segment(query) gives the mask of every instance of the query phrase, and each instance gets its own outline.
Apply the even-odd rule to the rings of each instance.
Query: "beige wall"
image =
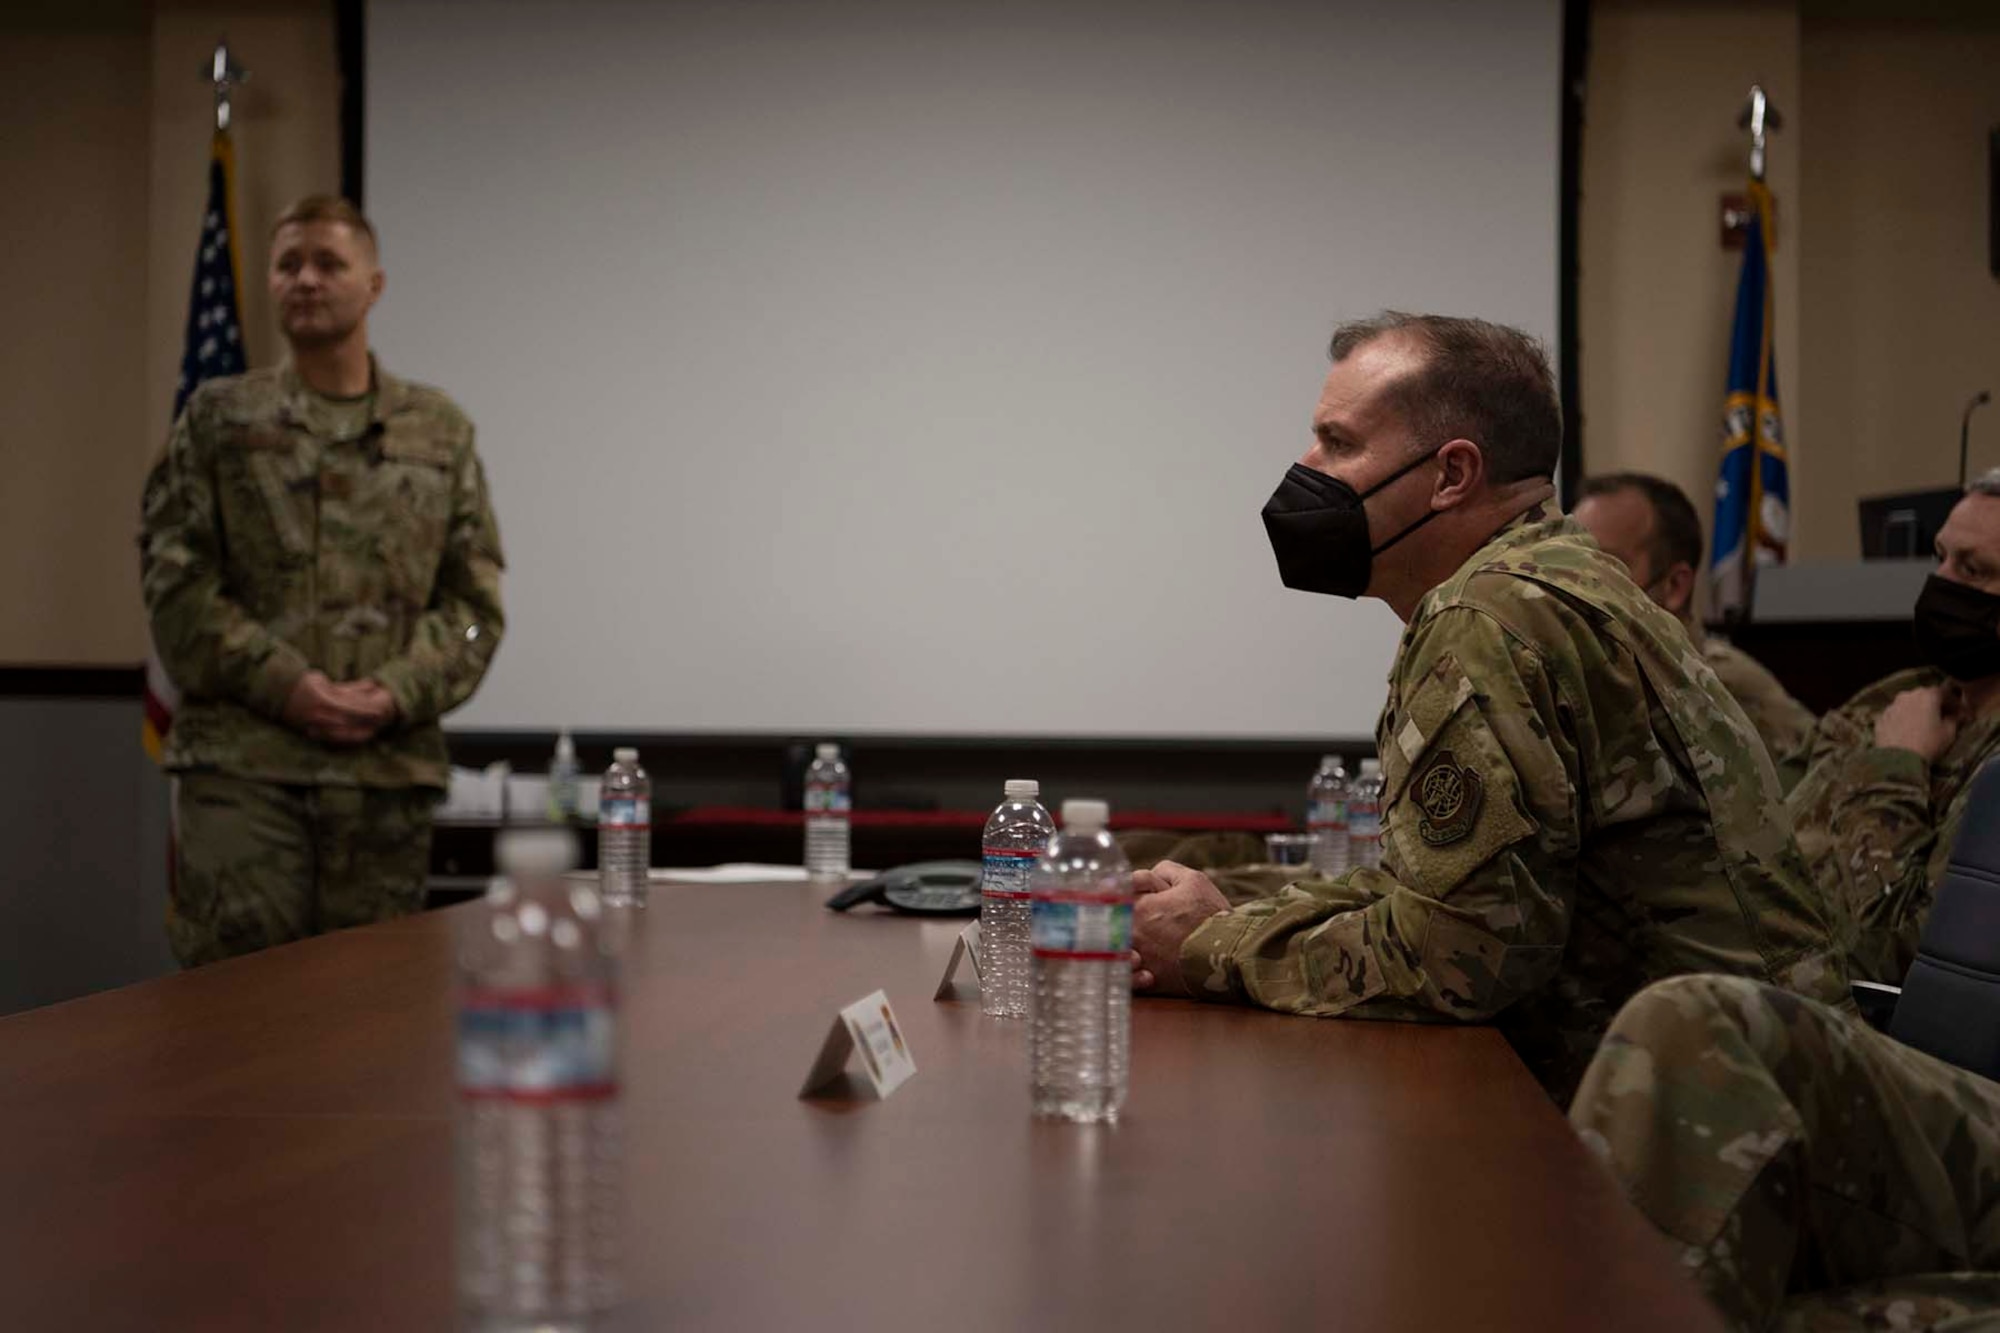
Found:
[[[1585,472],[1641,470],[1671,478],[1693,497],[1707,527],[1712,515],[1730,323],[1741,254],[1719,245],[1718,203],[1724,192],[1742,192],[1748,169],[1748,137],[1734,123],[1751,85],[1761,82],[1786,117],[1786,128],[1771,140],[1768,180],[1778,200],[1775,259],[1780,390],[1789,426],[1811,392],[1799,373],[1800,154],[1811,130],[1800,122],[1799,14],[1793,0],[1710,4],[1700,0],[1597,0],[1593,12],[1583,135],[1579,229],[1579,361]]]
[[[9,306],[7,348],[0,360],[0,569],[6,570],[6,592],[0,599],[0,662],[135,663],[143,653],[134,567],[139,468],[133,461],[146,425],[140,368],[146,355],[148,49],[144,3],[77,3],[8,9],[0,27],[0,176],[8,185],[0,195],[0,285]]]
[[[0,663],[130,665],[145,655],[144,621],[136,586],[136,506],[145,468],[164,437],[173,394],[205,188],[212,98],[200,74],[218,35],[225,35],[254,76],[235,104],[239,216],[245,232],[246,329],[252,364],[267,364],[275,350],[259,272],[269,219],[291,196],[338,186],[338,79],[331,0],[245,0],[236,4],[132,0],[51,0],[0,8],[0,156],[9,188],[0,204],[7,246],[0,249],[0,289],[8,293],[12,333],[0,370],[0,443],[8,480],[0,489],[0,565],[10,576],[0,607]]]
[[[1859,553],[1854,501],[1863,495],[1950,483],[1955,477],[1958,412],[1975,389],[2000,387],[2000,286],[1986,270],[1986,133],[2000,118],[2000,6],[1985,0],[1892,3],[1888,0],[1595,0],[1585,117],[1580,230],[1580,364],[1586,472],[1638,467],[1678,481],[1710,520],[1730,315],[1740,256],[1717,245],[1716,206],[1721,192],[1740,188],[1747,146],[1733,119],[1751,82],[1763,81],[1788,119],[1775,140],[1770,178],[1780,205],[1776,267],[1779,373],[1791,454],[1795,560],[1853,559]],[[2000,465],[2000,419],[1975,419],[1973,464]]]
[[[1811,377],[1794,484],[1797,502],[1813,519],[1798,548],[1802,558],[1853,558],[1859,554],[1854,502],[1859,496],[1956,483],[1960,412],[1980,388],[2000,391],[2000,285],[1988,267],[1987,131],[2000,123],[2000,5],[1930,6],[1930,17],[1872,18],[1822,14],[1809,2],[1802,32],[1802,75],[1812,143],[1802,187],[1809,226],[1799,260],[1804,299],[1801,354]],[[1973,418],[1971,467],[2000,466],[2000,411],[1989,405]]]

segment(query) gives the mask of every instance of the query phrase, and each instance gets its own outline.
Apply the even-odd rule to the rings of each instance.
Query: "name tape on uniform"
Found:
[[[878,1098],[886,1098],[917,1072],[908,1043],[883,991],[878,990],[840,1010],[798,1095],[804,1098],[838,1078],[858,1050],[862,1069]]]

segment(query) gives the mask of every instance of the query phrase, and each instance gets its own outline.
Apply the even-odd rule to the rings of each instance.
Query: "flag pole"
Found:
[[[1783,118],[1761,85],[1753,84],[1744,107],[1738,117],[1738,126],[1749,131],[1751,140],[1750,161],[1750,178],[1760,184],[1765,182],[1767,132],[1783,128]]]
[[[1750,425],[1749,500],[1742,550],[1744,599],[1740,610],[1745,621],[1753,614],[1755,581],[1759,554],[1763,546],[1763,467],[1764,405],[1771,399],[1769,344],[1774,334],[1773,287],[1768,261],[1775,240],[1771,231],[1775,218],[1769,200],[1766,178],[1768,134],[1782,127],[1783,118],[1760,84],[1753,84],[1738,118],[1738,127],[1749,131],[1750,140],[1751,207],[1758,221],[1758,239],[1766,258],[1760,335],[1764,345],[1760,349]]]
[[[218,133],[225,133],[230,129],[232,110],[231,100],[234,88],[248,81],[251,72],[232,61],[225,36],[218,41],[203,75],[213,84],[215,128]]]

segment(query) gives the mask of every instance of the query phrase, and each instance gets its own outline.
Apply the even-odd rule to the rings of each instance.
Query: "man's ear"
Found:
[[[1460,438],[1449,441],[1440,448],[1435,457],[1440,467],[1431,502],[1434,509],[1452,508],[1467,502],[1485,484],[1487,473],[1483,452],[1474,442]]]
[[[1662,607],[1683,618],[1692,612],[1695,591],[1696,573],[1686,561],[1676,562],[1655,584],[1660,590]]]

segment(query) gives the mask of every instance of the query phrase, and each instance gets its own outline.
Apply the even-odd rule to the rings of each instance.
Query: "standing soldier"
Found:
[[[372,225],[340,198],[312,196],[288,208],[273,228],[268,281],[290,356],[278,368],[207,381],[190,398],[146,484],[141,542],[142,589],[160,658],[184,694],[163,762],[174,775],[178,858],[166,929],[185,967],[415,910],[422,905],[433,807],[447,783],[447,753],[438,718],[468,698],[484,674],[503,630],[500,542],[469,420],[442,392],[389,376],[369,352],[365,318],[384,287]]]

